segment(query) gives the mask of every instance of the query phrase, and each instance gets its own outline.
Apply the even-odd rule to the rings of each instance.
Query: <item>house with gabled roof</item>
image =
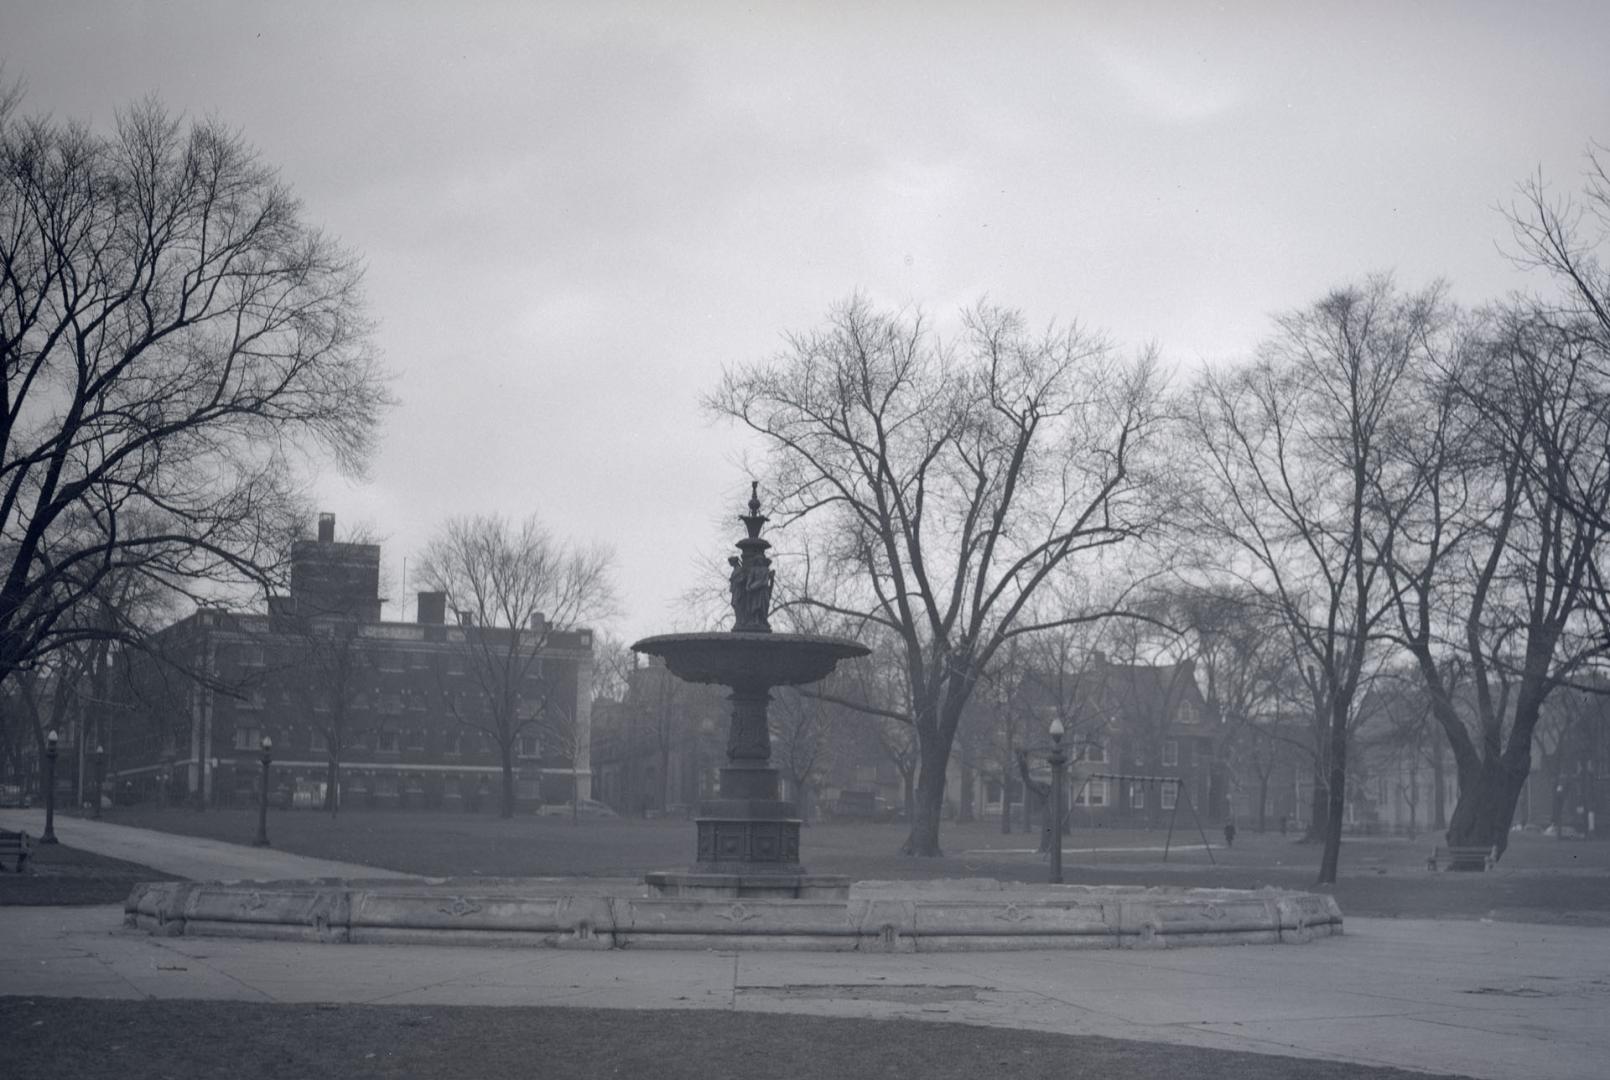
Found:
[[[1197,684],[1194,662],[1188,659],[1172,664],[1117,663],[1096,649],[1080,672],[1034,672],[1030,689],[1034,709],[1046,727],[1059,716],[1066,730],[1065,745],[1078,778],[1073,798],[1073,825],[1146,827],[1166,825],[1171,816],[1193,807],[1204,822],[1228,817],[1228,773],[1222,756],[1223,728]]]

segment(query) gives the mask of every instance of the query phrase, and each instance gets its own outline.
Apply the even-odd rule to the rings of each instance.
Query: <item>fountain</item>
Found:
[[[756,485],[752,488],[739,555],[729,559],[734,625],[731,631],[658,635],[636,642],[633,650],[662,658],[675,677],[730,688],[728,758],[716,797],[698,804],[696,860],[688,869],[648,873],[641,879],[516,878],[141,883],[125,902],[125,926],[135,931],[363,944],[388,942],[600,949],[812,949],[896,952],[990,949],[1160,948],[1187,945],[1304,942],[1342,932],[1342,914],[1331,896],[1270,890],[1014,884],[984,878],[850,883],[846,877],[810,874],[799,862],[800,823],[796,806],[780,797],[778,772],[771,766],[767,708],[772,688],[818,682],[841,662],[870,652],[852,639],[772,632],[768,618],[773,579]]]
[[[699,803],[696,820],[696,861],[688,870],[649,873],[644,880],[657,895],[678,896],[781,898],[842,898],[848,895],[848,878],[810,874],[799,862],[800,821],[795,804],[780,798],[779,774],[771,764],[767,710],[772,687],[805,685],[826,678],[840,661],[866,655],[870,650],[857,642],[840,637],[772,632],[768,619],[775,573],[765,552],[771,545],[759,534],[768,517],[762,515],[757,483],[752,483],[748,515],[739,515],[748,534],[736,543],[741,555],[729,557],[729,586],[735,622],[731,631],[658,635],[633,643],[632,650],[661,658],[672,675],[688,682],[728,686],[731,705],[726,764],[720,771],[718,797]]]

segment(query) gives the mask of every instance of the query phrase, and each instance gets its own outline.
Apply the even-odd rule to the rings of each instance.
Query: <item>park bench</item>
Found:
[[[15,859],[15,871],[22,874],[31,851],[31,841],[27,832],[0,830],[0,864],[7,858]]]
[[[1444,846],[1440,845],[1433,848],[1427,860],[1427,869],[1434,871],[1439,868],[1439,863],[1444,864],[1443,868],[1449,870],[1470,870],[1483,871],[1491,868],[1496,860],[1496,848],[1489,846]]]

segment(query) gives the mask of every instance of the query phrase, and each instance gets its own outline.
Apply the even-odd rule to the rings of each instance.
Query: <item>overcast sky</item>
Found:
[[[367,256],[369,303],[400,400],[368,481],[321,480],[319,506],[380,533],[394,596],[403,596],[402,567],[448,514],[537,512],[559,535],[608,542],[617,550],[625,612],[613,629],[628,638],[686,625],[677,603],[700,564],[738,536],[750,441],[701,414],[698,402],[725,366],[766,357],[855,289],[888,306],[918,305],[944,324],[983,294],[1040,320],[1079,318],[1131,346],[1155,339],[1178,372],[1248,353],[1278,313],[1378,269],[1412,288],[1440,275],[1473,304],[1527,283],[1499,253],[1508,231],[1496,209],[1535,170],[1563,189],[1575,186],[1589,140],[1610,141],[1610,3],[1127,4],[961,4],[245,3],[0,3],[0,60],[28,89],[25,110],[109,125],[122,104],[153,93],[176,111],[216,115],[242,130],[303,197],[309,217]],[[414,618],[412,600],[388,605],[387,618]]]

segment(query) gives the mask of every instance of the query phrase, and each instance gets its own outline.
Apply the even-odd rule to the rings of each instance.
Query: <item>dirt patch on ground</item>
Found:
[[[975,1080],[979,1075],[1064,1080],[1139,1080],[1178,1075],[1200,1080],[1422,1080],[1425,1074],[1342,1063],[912,1020],[859,1020],[726,1011],[618,1011],[587,1009],[264,1005],[258,1003],[0,998],[0,1030],[6,1031],[7,1074],[19,1077],[71,1076],[83,1080],[297,1077],[431,1077],[440,1080],[470,1080],[653,1077],[659,1080],[750,1080],[758,1075],[793,1080],[920,1076],[927,1080]]]

